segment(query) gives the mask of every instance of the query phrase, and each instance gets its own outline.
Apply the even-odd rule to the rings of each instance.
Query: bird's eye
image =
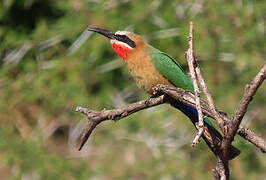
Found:
[[[133,48],[137,47],[136,46],[135,42],[128,37],[129,36],[123,35],[116,35],[117,39],[118,40],[119,40],[126,43]]]
[[[120,35],[120,38],[124,40],[128,39],[129,38],[125,35]]]

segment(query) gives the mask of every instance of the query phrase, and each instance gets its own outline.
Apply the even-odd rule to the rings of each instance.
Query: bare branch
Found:
[[[215,116],[215,118],[218,123],[220,128],[223,130],[222,121],[219,117],[219,115],[216,111],[216,109],[210,93],[209,92],[205,82],[202,76],[201,75],[199,67],[195,60],[193,46],[193,22],[190,22],[189,41],[188,40],[189,48],[186,54],[186,56],[190,72],[190,76],[194,87],[195,94],[196,108],[198,112],[198,122],[199,126],[197,135],[193,141],[192,145],[194,145],[198,143],[200,138],[204,132],[204,128],[203,127],[204,123],[203,120],[203,116],[200,103],[200,94],[197,80],[200,80],[199,81],[201,85],[203,89],[204,87],[204,92],[207,98],[213,112]],[[216,171],[220,179],[229,179],[229,172],[228,163],[227,161],[223,161],[222,160],[226,159],[220,153],[216,153],[218,159],[216,169]],[[220,161],[221,159],[222,163],[218,162]]]
[[[193,22],[190,22],[190,28],[188,40],[189,47],[186,53],[186,60],[187,58],[190,73],[190,77],[192,81],[194,89],[195,94],[196,108],[198,112],[198,132],[194,139],[192,143],[192,146],[194,146],[198,144],[202,135],[203,135],[204,131],[204,126],[203,115],[200,103],[200,91],[198,86],[196,74],[194,65],[196,64],[194,56],[193,39]]]
[[[154,88],[157,92],[162,94],[166,94],[172,98],[185,104],[192,107],[196,108],[194,95],[191,91],[187,91],[180,88],[171,87],[164,85],[158,85]],[[239,126],[239,128],[237,132],[240,136],[254,145],[259,148],[262,152],[266,152],[266,141],[258,135],[253,132],[249,129],[245,127],[241,126]],[[204,115],[205,115],[214,119],[215,119],[215,115],[211,109],[208,103],[201,99],[201,107]],[[219,115],[223,120],[227,121],[230,121],[230,117],[227,116],[224,112],[217,110],[218,113],[219,111]]]
[[[226,158],[229,153],[229,148],[231,144],[231,143],[234,139],[235,134],[236,134],[240,124],[247,110],[248,106],[257,90],[266,78],[266,64],[264,64],[264,65],[259,72],[251,82],[252,83],[247,84],[245,90],[245,92],[235,113],[235,115],[233,119],[230,123],[227,124],[227,133],[224,133],[224,139],[222,144],[223,152],[223,153]]]
[[[219,126],[222,131],[224,131],[223,128],[223,121],[220,116],[217,110],[213,99],[211,94],[209,90],[201,73],[199,66],[197,64],[196,68],[196,72],[198,80],[200,83],[200,85],[203,90],[203,92],[210,107],[210,109],[212,112],[214,116],[214,119],[217,120]]]
[[[126,107],[120,109],[108,110],[103,110],[99,112],[97,111],[90,110],[86,108],[78,107],[76,108],[76,112],[80,112],[86,115],[87,115],[89,121],[82,135],[81,140],[81,144],[79,148],[80,151],[88,139],[93,130],[95,129],[97,125],[106,120],[114,120],[116,121],[121,119],[135,112],[148,108],[164,103],[164,95],[162,95],[156,98],[150,98],[146,100],[140,101],[136,103],[131,104]]]
[[[89,122],[95,120],[101,122],[107,120],[112,120],[111,117],[113,117],[117,120],[121,119],[133,113],[155,106],[165,103],[169,101],[168,99],[171,98],[171,100],[179,101],[183,103],[192,107],[196,108],[195,102],[195,98],[193,92],[184,90],[184,89],[174,87],[170,87],[166,85],[158,85],[153,89],[159,94],[166,94],[167,98],[162,95],[158,97],[152,98],[134,103],[120,109],[108,110],[104,110],[106,115],[102,116],[101,112],[90,110],[86,108],[77,107],[75,111],[85,114],[88,118]],[[242,137],[257,147],[263,152],[266,152],[266,142],[258,135],[253,132],[247,128],[240,126],[237,133]],[[201,107],[204,114],[205,115],[212,118],[215,118],[213,113],[210,109],[209,105],[203,100],[201,100]],[[218,111],[223,119],[225,118],[230,119],[225,113]],[[88,125],[84,130],[85,131],[90,130]],[[97,116],[101,116],[100,120],[97,120]],[[110,115],[115,113],[115,116]]]
[[[223,162],[218,155],[217,157],[217,163],[215,169],[213,170],[214,176],[214,180],[225,180],[229,178],[229,174],[226,172],[229,172],[229,169],[225,169],[228,168],[228,164],[224,164],[224,160]]]
[[[99,112],[87,109],[88,108],[76,107],[76,111],[84,114],[88,117],[89,121],[87,125],[84,129],[81,139],[81,144],[79,150],[81,150],[84,145],[94,129],[101,123],[106,120],[118,120],[140,110],[147,108],[164,103],[176,102],[176,99],[169,97],[176,91],[180,92],[180,97],[184,96],[187,102],[190,98],[195,102],[195,97],[192,93],[188,91],[188,92],[182,89],[176,88],[171,89],[171,87],[164,85],[159,85],[154,88],[157,94],[161,94],[165,92],[165,94],[155,98],[150,98],[144,101],[141,101],[120,109],[108,110],[103,110]],[[216,134],[212,133],[212,130],[207,124],[203,126],[204,130],[203,132],[204,136],[203,137],[209,147],[213,152],[216,156],[221,153],[220,147],[221,143],[221,139],[217,138]],[[193,123],[196,128],[199,128],[197,123]],[[207,104],[203,101],[202,102],[203,104]],[[169,92],[170,96],[167,94]],[[188,95],[185,94],[188,93]]]
[[[247,110],[248,106],[257,90],[266,78],[266,64],[264,64],[260,71],[250,83],[246,85],[245,92],[239,105],[235,113],[233,120],[234,126],[235,126],[234,131],[235,132],[240,124]]]
[[[264,139],[260,136],[256,134],[248,128],[246,127],[244,127],[240,125],[238,130],[237,133],[239,135],[243,138],[251,143],[261,150],[261,152],[266,153],[266,143]]]

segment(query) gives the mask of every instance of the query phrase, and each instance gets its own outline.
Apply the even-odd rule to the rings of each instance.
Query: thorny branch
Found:
[[[243,118],[247,110],[248,106],[257,90],[266,78],[266,63],[262,68],[258,74],[251,83],[246,86],[245,92],[235,114],[234,118],[230,118],[226,113],[220,111],[216,108],[212,97],[202,76],[198,65],[194,58],[193,51],[193,44],[189,45],[189,49],[192,48],[192,52],[188,50],[188,53],[192,53],[191,56],[194,60],[192,72],[194,71],[196,79],[199,83],[207,99],[207,102],[195,96],[193,92],[188,91],[178,88],[165,85],[157,85],[154,90],[158,96],[131,104],[123,108],[110,110],[95,111],[80,107],[76,107],[76,112],[80,112],[86,115],[89,121],[84,129],[81,139],[81,144],[79,149],[80,151],[95,128],[104,121],[109,120],[117,121],[138,111],[162,104],[177,101],[195,108],[200,112],[199,109],[201,109],[203,115],[210,117],[216,120],[220,128],[224,132],[224,137],[222,142],[222,146],[217,148],[217,144],[210,142],[207,143],[217,157],[217,162],[216,167],[214,170],[214,179],[229,179],[229,171],[228,164],[229,156],[228,152],[232,142],[236,133],[246,140],[253,144],[263,152],[266,153],[266,142],[264,139],[247,128],[240,125]],[[193,25],[191,22],[190,29],[190,35],[189,41],[192,41]],[[204,125],[204,132],[208,132],[208,131]],[[222,154],[218,152],[222,149]]]

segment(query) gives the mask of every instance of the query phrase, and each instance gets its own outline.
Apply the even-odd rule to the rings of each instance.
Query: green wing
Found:
[[[166,78],[173,84],[177,87],[182,88],[186,90],[189,90],[194,91],[193,85],[191,81],[187,75],[185,73],[182,68],[175,59],[165,53],[161,52],[158,50],[154,48],[153,51],[150,56],[152,63],[155,67],[158,72]],[[207,123],[215,129],[215,128],[210,121],[206,118],[204,118],[205,122]]]
[[[189,78],[185,73],[182,68],[175,59],[165,53],[161,52],[159,52],[155,50],[155,52],[151,52],[150,56],[152,63],[158,72],[171,82],[171,83],[177,87],[193,91],[193,86]]]

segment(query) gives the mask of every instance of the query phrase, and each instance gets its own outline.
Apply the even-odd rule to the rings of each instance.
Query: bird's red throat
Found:
[[[132,50],[131,48],[125,46],[125,45],[114,43],[112,43],[112,47],[115,51],[122,59],[126,60],[129,54]]]

